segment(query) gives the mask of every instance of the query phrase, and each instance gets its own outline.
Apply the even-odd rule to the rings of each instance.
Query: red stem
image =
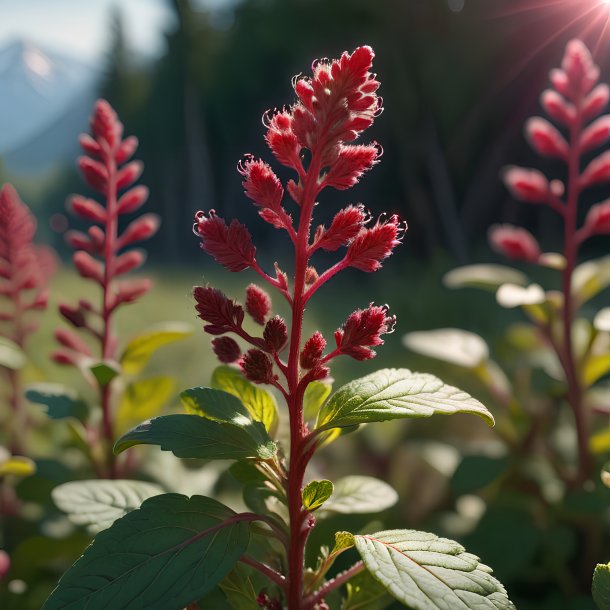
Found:
[[[363,571],[365,568],[363,561],[359,561],[348,569],[340,573],[335,577],[324,584],[315,592],[305,598],[305,605],[311,607],[323,600],[325,596],[348,581],[354,576]]]

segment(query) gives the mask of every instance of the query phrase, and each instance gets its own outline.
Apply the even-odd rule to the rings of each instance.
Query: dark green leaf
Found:
[[[469,553],[458,543],[432,534],[410,530],[389,530],[370,535],[354,535],[354,543],[368,570],[386,589],[391,595],[413,610],[469,610],[473,608],[493,610],[515,610],[501,583],[491,575],[491,569],[480,562],[477,557]]]
[[[306,485],[302,492],[302,503],[305,508],[310,511],[314,511],[319,508],[329,499],[333,492],[333,485],[331,481],[323,479],[325,480],[316,480],[312,481]]]
[[[433,375],[412,372],[407,369],[383,369],[347,384],[332,395],[319,413],[317,430],[321,431],[333,428],[401,418],[413,418],[428,417],[434,414],[470,413],[480,416],[490,425],[494,424],[493,416],[480,402],[461,390],[445,384]]]
[[[61,419],[73,417],[83,421],[87,418],[88,412],[88,408],[85,402],[79,398],[75,391],[60,384],[48,383],[37,383],[39,384],[30,385],[25,394],[27,399],[34,403],[45,405],[47,415],[53,419]]]
[[[93,374],[100,386],[106,386],[115,378],[120,374],[120,368],[115,362],[100,362],[99,363],[95,363],[89,366],[89,369]]]
[[[509,461],[505,458],[498,458],[479,455],[473,455],[464,457],[454,473],[451,482],[451,487],[456,494],[466,494],[474,492],[491,483],[506,471]]]
[[[277,448],[273,442],[262,444],[257,442],[247,430],[242,427],[227,423],[216,422],[194,415],[177,414],[155,418],[138,426],[123,436],[116,442],[114,450],[119,453],[132,446],[140,444],[159,445],[162,450],[171,451],[178,457],[187,458],[216,459],[242,459],[247,458],[270,459],[275,455]]]
[[[44,606],[44,610],[98,610],[140,608],[151,610],[180,610],[189,603],[202,597],[224,578],[248,547],[249,529],[246,523],[240,522],[221,527],[222,522],[236,515],[230,509],[212,499],[199,496],[189,498],[176,494],[166,494],[147,499],[140,509],[131,512],[117,521],[108,529],[98,535],[82,556],[61,579]]]

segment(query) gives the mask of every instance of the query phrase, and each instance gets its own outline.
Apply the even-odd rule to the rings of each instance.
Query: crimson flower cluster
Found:
[[[103,294],[101,306],[97,306],[87,299],[81,299],[77,305],[60,304],[60,313],[74,327],[85,331],[101,343],[102,358],[112,358],[117,348],[117,340],[110,327],[111,316],[120,305],[134,302],[152,287],[150,279],[116,279],[138,268],[145,262],[146,252],[140,249],[127,249],[137,242],[149,239],[157,232],[160,222],[155,214],[144,214],[133,220],[120,232],[119,221],[121,216],[135,213],[148,199],[148,189],[143,185],[133,186],[144,169],[141,161],[129,161],[137,149],[138,141],[134,136],[123,138],[123,126],[109,103],[100,99],[95,106],[91,121],[91,135],[83,134],[80,138],[80,143],[86,155],[79,158],[78,165],[87,184],[105,198],[104,205],[89,197],[74,194],[69,203],[72,212],[90,225],[86,231],[71,230],[66,233],[66,241],[74,248],[73,263],[81,276],[94,282],[102,288]],[[64,328],[56,330],[56,339],[63,346],[52,355],[59,364],[76,364],[84,357],[91,357],[92,353],[87,343],[71,330]]]
[[[33,240],[36,230],[36,221],[29,209],[21,200],[17,192],[11,184],[5,184],[0,191],[0,322],[7,328],[2,334],[23,348],[28,336],[38,328],[28,313],[43,310],[47,307],[49,290],[48,283],[56,268],[55,254],[47,247],[34,244]]]
[[[558,159],[568,166],[568,185],[559,179],[550,180],[539,170],[512,166],[504,172],[504,183],[514,197],[527,203],[547,205],[566,218],[568,227],[576,223],[577,198],[584,189],[610,182],[610,151],[606,151],[590,159],[581,172],[579,167],[584,157],[610,140],[610,115],[599,116],[607,106],[610,99],[610,89],[607,84],[598,83],[600,72],[586,46],[579,40],[573,40],[567,45],[561,68],[551,71],[550,78],[552,87],[542,93],[540,102],[547,115],[560,126],[561,130],[543,117],[533,117],[526,123],[526,136],[533,149],[542,156]],[[505,224],[493,227],[490,232],[490,241],[495,250],[510,259],[537,263],[541,250],[534,236],[524,229]],[[610,234],[610,200],[606,200],[591,207],[582,226],[573,235],[575,248],[592,235]]]
[[[233,334],[252,346],[244,354],[233,337],[223,336],[212,340],[214,352],[222,363],[238,362],[247,378],[254,382],[276,384],[287,396],[291,390],[280,385],[278,371],[291,378],[292,369],[297,367],[302,385],[328,376],[327,362],[336,356],[345,354],[361,361],[375,356],[371,348],[383,344],[382,335],[391,331],[395,322],[385,307],[370,305],[367,309],[355,311],[335,334],[336,349],[325,355],[326,341],[319,331],[300,345],[302,316],[305,305],[317,290],[338,272],[351,267],[367,272],[377,271],[399,242],[406,227],[396,215],[373,221],[362,205],[350,205],[336,213],[329,227],[322,225],[311,231],[313,207],[320,192],[328,187],[343,191],[357,184],[362,175],[377,163],[382,149],[376,144],[357,144],[353,143],[383,109],[377,93],[379,83],[370,71],[374,55],[370,47],[359,47],[352,54],[344,53],[339,60],[316,62],[311,77],[299,77],[293,82],[297,100],[291,107],[265,115],[266,141],[276,160],[297,174],[284,185],[266,161],[247,156],[238,166],[245,193],[258,209],[261,218],[274,227],[287,233],[295,248],[296,262],[292,291],[287,276],[276,261],[273,274],[266,273],[257,262],[255,245],[248,229],[236,219],[228,223],[213,211],[196,213],[194,231],[201,238],[201,248],[228,270],[234,272],[251,269],[267,283],[281,293],[291,306],[293,315],[291,334],[282,317],[272,315],[272,298],[261,288],[253,283],[246,289],[245,308],[210,286],[194,288],[197,313],[205,323],[204,330],[213,335]],[[319,250],[334,252],[345,249],[339,261],[320,273],[309,260]],[[263,326],[262,336],[252,336],[243,327],[246,311],[255,323]],[[281,360],[280,354],[289,344],[296,357],[286,363]],[[298,223],[285,206],[290,200],[298,213]]]

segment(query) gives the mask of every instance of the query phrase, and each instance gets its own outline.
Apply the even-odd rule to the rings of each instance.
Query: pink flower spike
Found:
[[[119,214],[126,214],[134,212],[138,209],[147,201],[149,194],[149,190],[146,186],[140,185],[131,189],[121,196],[117,204],[117,210]]]
[[[610,182],[610,151],[606,151],[590,162],[581,175],[581,188],[586,188],[597,184]]]
[[[197,212],[196,217],[195,231],[202,240],[201,246],[204,251],[209,254],[219,263],[232,272],[238,272],[253,266],[255,261],[256,248],[254,247],[250,233],[244,225],[234,219],[228,227],[223,219],[217,216],[214,210],[210,210],[209,215],[206,217],[204,212]]]
[[[87,183],[94,189],[104,194],[106,193],[107,188],[108,174],[104,165],[88,157],[80,157],[78,160],[78,165]]]
[[[323,336],[319,331],[316,331],[305,343],[300,356],[300,365],[305,369],[311,369],[319,362],[326,347],[326,341]]]
[[[278,353],[282,351],[288,342],[288,330],[285,322],[281,317],[276,315],[266,323],[263,336],[267,349],[272,353]]]
[[[204,330],[209,334],[214,335],[220,335],[229,332],[234,332],[240,329],[244,319],[244,311],[242,307],[234,301],[227,298],[221,291],[209,286],[200,286],[193,289],[193,293],[196,303],[196,309],[199,318],[208,323],[204,326]]]
[[[138,180],[142,173],[144,167],[142,161],[133,161],[121,169],[118,173],[116,181],[116,189],[120,191],[132,185],[136,181]]]
[[[375,306],[371,303],[367,309],[356,311],[349,316],[343,327],[335,332],[335,339],[338,351],[342,354],[350,356],[357,360],[366,360],[372,358],[377,354],[369,348],[384,344],[381,335],[393,332],[395,321],[395,316],[387,316],[388,311],[387,306]]]
[[[116,161],[118,164],[122,164],[128,161],[132,157],[136,150],[139,144],[138,138],[134,136],[130,136],[121,142],[116,154]]]
[[[220,362],[226,364],[230,364],[235,362],[241,358],[241,349],[235,340],[229,337],[218,337],[212,340],[212,347],[215,354]]]
[[[540,256],[541,252],[538,242],[531,233],[524,229],[508,224],[492,226],[489,232],[489,240],[493,249],[507,258],[511,260],[522,260],[533,263],[537,262]]]
[[[91,255],[84,251],[76,251],[73,256],[73,262],[80,275],[85,278],[94,280],[100,284],[103,284],[104,280],[104,268],[103,264],[91,257]]]
[[[574,98],[588,93],[599,78],[599,69],[594,63],[590,51],[582,41],[578,39],[573,39],[567,44],[562,64],[562,68],[566,75],[568,80],[571,94]]]
[[[349,245],[345,259],[348,266],[356,268],[366,272],[375,272],[382,266],[382,261],[391,255],[395,247],[400,244],[400,240],[407,227],[405,223],[401,223],[398,216],[394,215],[386,222],[378,221],[372,228],[363,228]]]
[[[273,384],[278,378],[273,371],[273,363],[265,353],[258,349],[250,349],[242,358],[241,367],[247,379],[257,384]]]
[[[548,89],[541,94],[541,104],[549,116],[565,126],[570,126],[576,117],[576,111],[574,105],[567,101],[558,93],[552,89]]]
[[[517,167],[513,166],[506,169],[503,176],[504,182],[507,187],[513,196],[517,199],[531,203],[543,203],[549,200],[550,188],[547,178],[539,170]]]
[[[116,276],[125,274],[138,268],[143,265],[146,259],[146,252],[140,249],[138,250],[131,250],[120,255],[115,262],[114,273]]]
[[[105,142],[109,149],[114,151],[119,144],[123,133],[123,125],[119,120],[114,110],[106,100],[101,99],[96,102],[91,120],[91,129],[95,137]]]
[[[152,212],[141,216],[129,224],[119,238],[119,248],[123,248],[136,242],[147,240],[157,233],[160,225],[160,217]]]
[[[250,284],[246,289],[246,310],[255,322],[261,325],[265,325],[265,320],[271,311],[272,303],[271,298],[267,292],[255,284]]]
[[[588,151],[599,147],[606,143],[610,137],[610,115],[604,115],[596,120],[587,128],[583,132],[580,139],[580,152],[584,153]]]
[[[606,83],[597,85],[584,101],[582,109],[583,119],[588,120],[599,115],[607,106],[610,99],[610,88]]]
[[[566,159],[568,152],[568,145],[566,141],[559,131],[546,120],[540,117],[532,117],[526,124],[526,135],[532,147],[542,156],[556,157],[562,159]]]

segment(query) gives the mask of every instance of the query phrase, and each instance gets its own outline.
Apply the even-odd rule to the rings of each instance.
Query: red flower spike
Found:
[[[149,194],[149,190],[146,186],[140,185],[129,190],[118,200],[117,209],[119,214],[126,214],[134,212],[138,209],[147,201]]]
[[[196,309],[199,318],[208,323],[204,328],[206,332],[212,335],[219,335],[241,329],[244,318],[244,311],[242,307],[234,301],[227,298],[221,291],[209,286],[200,286],[194,288],[193,293],[196,303]]]
[[[394,215],[386,222],[378,221],[374,227],[362,229],[349,245],[346,256],[347,265],[367,272],[373,272],[379,270],[382,261],[391,255],[394,248],[399,245],[402,234],[406,229],[406,225],[401,226],[398,216]]]
[[[357,310],[349,316],[343,327],[335,332],[335,339],[337,348],[342,354],[350,356],[359,361],[373,358],[377,354],[369,348],[384,344],[381,335],[392,332],[396,320],[394,316],[387,316],[388,310],[386,306],[375,306],[371,303],[367,310]]]
[[[503,177],[505,184],[513,196],[518,199],[531,203],[542,203],[548,201],[550,192],[550,187],[547,179],[539,170],[516,167],[510,167],[504,173]]]
[[[316,331],[305,343],[300,356],[300,365],[305,369],[311,369],[319,362],[326,347],[326,341],[323,336],[319,331]]]
[[[272,353],[278,353],[282,351],[286,345],[288,340],[288,330],[285,322],[281,317],[276,315],[267,322],[263,334],[263,339],[268,350]]]
[[[576,116],[575,106],[563,98],[560,94],[553,90],[547,89],[541,96],[541,103],[548,115],[555,120],[566,126],[568,126],[572,124]]]
[[[566,49],[562,63],[562,69],[567,78],[569,92],[572,97],[576,98],[587,94],[599,78],[599,69],[594,63],[590,52],[584,43],[580,40],[574,39],[567,44]]]
[[[273,371],[273,364],[267,355],[262,351],[258,349],[250,349],[243,357],[241,364],[242,371],[247,379],[257,384],[272,384],[277,380],[277,376]]]
[[[580,152],[584,153],[588,151],[599,147],[606,143],[610,138],[610,115],[604,115],[595,121],[586,129],[583,132],[580,139]]]
[[[223,219],[218,217],[212,209],[207,218],[203,212],[197,212],[195,230],[202,241],[201,246],[204,251],[209,254],[220,264],[232,272],[238,272],[253,266],[255,261],[256,248],[254,247],[250,233],[244,225],[234,219],[228,227]]]
[[[360,231],[367,220],[367,216],[362,205],[356,206],[349,206],[338,212],[335,216],[328,230],[321,226],[317,229],[315,242],[316,246],[328,251],[335,251],[341,247],[347,245]]]
[[[229,337],[218,337],[212,340],[212,347],[215,354],[220,362],[226,364],[230,364],[235,362],[241,358],[241,349],[235,340]]]
[[[300,153],[302,148],[292,128],[292,115],[287,111],[283,110],[275,114],[269,119],[265,116],[265,121],[267,125],[267,132],[265,138],[268,145],[277,160],[284,165],[292,168],[298,171],[301,167]]]
[[[540,256],[541,252],[538,242],[532,234],[525,229],[513,226],[509,224],[497,225],[491,228],[489,234],[489,240],[493,249],[507,258],[513,260],[521,260],[533,263],[537,262]]]
[[[322,380],[327,378],[330,373],[330,369],[327,367],[318,363],[316,363],[309,371],[306,377],[309,382]]]
[[[565,159],[568,153],[568,145],[565,139],[557,129],[547,121],[540,117],[532,117],[526,124],[526,135],[531,145],[540,155]]]
[[[588,212],[584,225],[588,235],[600,234],[610,234],[610,199],[607,200],[593,206],[592,206]]]
[[[136,242],[147,240],[157,233],[160,226],[160,219],[158,215],[151,213],[140,216],[128,225],[122,234],[119,240],[119,248],[123,248]]]
[[[259,324],[264,326],[266,317],[269,315],[272,307],[272,302],[268,293],[258,286],[254,284],[250,284],[246,289],[246,310],[253,320]]]
[[[98,100],[95,105],[93,114],[91,120],[91,129],[96,139],[100,140],[106,143],[110,150],[114,151],[119,144],[123,133],[123,125],[119,120],[114,110],[106,100]]]
[[[324,184],[339,190],[345,190],[357,184],[364,172],[369,170],[376,164],[380,154],[379,149],[376,145],[342,145],[339,149],[338,157],[329,170],[324,179]]]

